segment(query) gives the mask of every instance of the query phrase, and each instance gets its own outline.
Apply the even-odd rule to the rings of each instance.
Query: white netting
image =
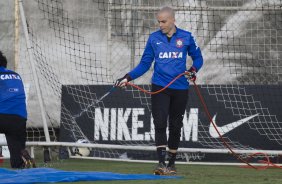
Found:
[[[135,128],[142,128],[143,125],[138,122],[138,116],[142,116],[142,108],[150,110],[150,96],[130,87],[126,91],[131,99],[113,99],[112,104],[122,104],[127,100],[135,99],[134,103],[138,102],[138,108],[127,109],[110,108],[101,101],[97,101],[107,90],[97,93],[90,85],[112,85],[114,80],[122,76],[138,64],[144,49],[149,34],[159,28],[154,14],[163,6],[168,5],[175,9],[177,27],[192,31],[202,51],[205,63],[202,69],[199,73],[197,82],[208,97],[216,99],[214,102],[222,105],[236,119],[241,119],[255,115],[255,117],[247,122],[248,128],[253,130],[263,137],[280,145],[282,144],[282,119],[278,111],[272,109],[278,108],[282,98],[281,85],[282,64],[281,60],[282,48],[282,4],[281,0],[238,0],[234,1],[222,0],[155,0],[151,1],[129,0],[31,0],[23,2],[28,26],[33,56],[35,61],[42,94],[48,120],[48,125],[53,141],[59,139],[55,134],[55,130],[62,127],[70,132],[70,136],[73,141],[85,138],[96,144],[99,138],[111,140],[113,135],[117,144],[139,144],[152,145],[153,131],[151,120],[142,123],[150,124],[151,129],[146,131],[141,136]],[[29,113],[30,140],[43,140],[35,137],[42,135],[42,124],[30,68],[29,59],[22,30],[20,28],[20,57],[17,71],[23,76],[28,91]],[[221,141],[210,136],[208,120],[198,119],[197,124],[197,142],[205,148],[223,148]],[[193,113],[199,114],[198,110],[186,112],[182,140],[190,141],[191,129],[189,118],[194,117]],[[226,136],[227,142],[237,149],[256,149],[233,138]],[[142,84],[144,88],[150,89],[150,78],[152,74],[152,69],[133,83]],[[67,95],[71,96],[74,103],[66,104],[62,103],[62,87]],[[128,119],[134,120],[136,124],[127,125]],[[91,134],[85,133],[85,129],[93,129]],[[187,66],[191,65],[192,60],[188,59]],[[82,125],[84,121],[92,124]],[[272,94],[268,89],[274,89]],[[13,8],[12,2],[9,8]]]

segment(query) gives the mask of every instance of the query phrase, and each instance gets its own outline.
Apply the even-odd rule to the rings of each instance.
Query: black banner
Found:
[[[95,100],[107,93],[112,86],[108,85],[102,85],[80,86],[71,85],[62,87],[62,112],[61,125],[68,124],[69,118],[65,118],[67,113],[74,117],[83,134],[91,141],[106,144],[125,144],[154,143],[154,128],[150,110],[150,98],[137,90],[129,90],[117,89],[100,102],[95,102]],[[281,150],[282,146],[282,114],[280,111],[282,108],[282,86],[270,86],[250,85],[248,86],[214,85],[208,86],[199,86],[202,95],[208,108],[209,112],[217,126],[219,131],[232,148],[247,149]],[[189,94],[189,100],[183,122],[181,142],[181,147],[194,148],[199,148],[220,149],[224,147],[217,133],[211,124],[192,85]],[[61,141],[73,141],[72,133],[70,133],[66,126],[61,126]],[[83,93],[80,91],[88,91]],[[81,113],[86,108],[85,112]]]

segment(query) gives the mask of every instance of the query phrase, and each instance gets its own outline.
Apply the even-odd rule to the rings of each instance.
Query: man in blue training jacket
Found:
[[[5,134],[10,154],[10,163],[12,168],[19,168],[36,167],[33,160],[25,149],[26,137],[26,125],[27,115],[26,104],[26,100],[23,83],[20,75],[13,71],[6,69],[7,65],[7,60],[0,50],[0,132]]]
[[[152,78],[152,91],[157,91],[164,87],[177,76],[182,73],[186,72],[188,74],[179,78],[165,90],[160,93],[151,96],[152,115],[154,120],[155,132],[155,141],[159,162],[154,171],[154,174],[161,175],[175,175],[176,173],[175,163],[177,151],[180,142],[181,130],[183,123],[183,119],[188,99],[189,80],[196,81],[196,72],[199,71],[203,64],[203,60],[201,51],[190,32],[180,29],[175,26],[175,14],[173,9],[169,7],[164,7],[156,14],[160,29],[149,36],[143,55],[139,64],[131,71],[121,78],[116,81],[114,85],[121,87],[125,86],[127,82],[135,79],[141,76],[149,70],[153,61],[155,61],[154,66],[154,70]],[[189,70],[186,69],[187,54],[192,58],[193,64]],[[168,147],[168,164],[165,163],[166,147]],[[167,120],[169,124],[169,130],[168,139],[166,134]]]

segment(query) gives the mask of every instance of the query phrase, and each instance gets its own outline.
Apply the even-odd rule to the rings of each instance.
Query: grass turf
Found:
[[[184,177],[181,179],[153,180],[148,180],[112,181],[95,181],[95,184],[105,184],[109,183],[114,184],[129,184],[134,182],[134,184],[144,184],[142,183],[151,184],[196,184],[242,184],[246,183],[251,184],[281,184],[282,180],[281,169],[274,169],[260,170],[241,168],[237,166],[218,166],[196,165],[177,165],[178,175]],[[49,167],[65,170],[84,171],[100,171],[120,173],[135,174],[152,174],[152,171],[156,164],[134,163],[121,162],[105,161],[89,160],[75,159],[68,159],[61,161],[57,161],[49,165]],[[94,183],[92,182],[82,182],[74,182],[77,184],[83,184]],[[7,161],[1,167],[9,167]],[[38,165],[39,167],[44,166],[39,163]]]

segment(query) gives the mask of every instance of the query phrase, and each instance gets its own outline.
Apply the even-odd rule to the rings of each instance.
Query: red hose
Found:
[[[210,114],[203,97],[201,94],[199,89],[195,82],[196,81],[192,81],[194,85],[194,88],[198,96],[203,107],[206,114],[206,115],[220,137],[221,140],[224,145],[232,154],[233,155],[239,160],[242,162],[246,163],[249,166],[255,169],[257,169],[256,167],[252,165],[248,162],[243,159],[237,154],[233,151],[231,147],[224,139],[218,130],[217,127],[213,121],[213,120]]]
[[[129,85],[145,93],[152,95],[157,94],[163,91],[167,88],[179,78],[184,75],[186,74],[184,73],[179,74],[177,77],[176,77],[168,84],[163,88],[157,91],[153,92],[146,90],[136,85],[129,82],[127,82],[127,85]]]

